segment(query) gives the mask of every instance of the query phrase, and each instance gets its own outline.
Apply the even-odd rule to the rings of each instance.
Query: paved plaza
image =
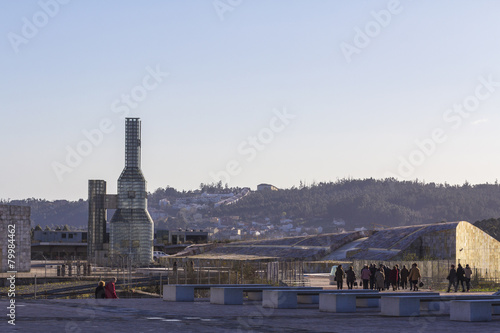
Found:
[[[298,309],[275,309],[263,308],[260,302],[247,301],[242,305],[212,305],[207,298],[191,302],[167,302],[157,298],[135,299],[96,300],[92,299],[54,300],[17,300],[16,305],[16,326],[8,325],[6,314],[0,325],[0,332],[56,332],[60,333],[99,332],[314,332],[403,332],[411,333],[428,332],[474,332],[489,333],[500,332],[500,315],[493,315],[493,321],[474,323],[449,321],[449,315],[429,315],[423,310],[420,317],[381,317],[377,308],[358,308],[356,313],[332,313],[320,312],[317,304],[301,304]],[[1,300],[0,306],[7,314],[7,301]]]

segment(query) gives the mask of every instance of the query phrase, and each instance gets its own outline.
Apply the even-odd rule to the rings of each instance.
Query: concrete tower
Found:
[[[110,222],[110,250],[112,258],[116,260],[120,257],[126,258],[130,258],[133,264],[138,265],[144,265],[149,264],[152,260],[154,230],[153,222],[147,209],[147,201],[146,182],[141,170],[141,123],[139,118],[126,118],[125,155],[125,167],[118,180],[118,193],[117,208]]]
[[[104,247],[106,232],[106,182],[103,180],[89,180],[88,185],[88,199],[89,209],[88,232],[87,240],[88,260],[95,262],[97,254],[96,251],[103,251]]]

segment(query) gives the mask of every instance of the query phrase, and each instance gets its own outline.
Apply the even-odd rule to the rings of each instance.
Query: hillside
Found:
[[[452,186],[445,184],[426,183],[415,181],[399,181],[392,179],[379,180],[371,179],[356,180],[352,179],[344,179],[336,182],[320,183],[309,187],[295,188],[276,191],[265,191],[253,193],[234,205],[221,207],[213,212],[217,215],[264,216],[282,216],[320,221],[324,224],[331,224],[333,220],[345,220],[347,229],[374,224],[385,226],[393,226],[422,224],[443,221],[475,221],[500,216],[500,185],[491,184]]]
[[[483,230],[491,236],[496,239],[500,241],[500,218],[495,219],[491,218],[492,219],[483,220],[475,222],[474,225],[479,228]]]
[[[323,226],[327,230],[333,228],[333,221],[344,221],[348,230],[362,226],[369,227],[373,225],[394,226],[422,224],[443,221],[480,221],[475,225],[491,228],[498,236],[498,229],[483,221],[500,216],[500,185],[490,184],[451,186],[447,184],[439,184],[414,181],[399,181],[392,179],[379,180],[371,179],[344,179],[337,181],[274,191],[265,191],[253,192],[235,204],[206,210],[201,212],[206,217],[240,216],[243,221],[267,217],[276,222],[281,218],[286,217],[305,225]],[[88,206],[86,200],[72,201],[61,200],[51,201],[32,199],[11,201],[10,204],[32,206],[32,225],[64,225],[84,227],[87,223]],[[179,191],[167,186],[149,194],[149,206],[158,209],[160,199],[166,198],[172,202],[177,198],[197,195],[200,191]],[[238,189],[224,188],[220,184],[214,185],[201,184],[200,189],[207,192],[228,191],[238,192]]]
[[[31,206],[31,222],[33,227],[37,225],[44,227],[47,225],[52,226],[62,226],[67,224],[73,227],[86,227],[88,223],[88,205],[86,200],[72,201],[63,200],[49,201],[41,199],[33,199],[17,200],[12,200],[7,204],[26,206]]]

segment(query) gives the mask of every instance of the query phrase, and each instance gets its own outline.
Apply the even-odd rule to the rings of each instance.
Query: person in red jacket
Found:
[[[105,290],[106,298],[111,298],[115,299],[119,298],[117,297],[115,288],[116,278],[112,278],[107,282],[105,286]]]

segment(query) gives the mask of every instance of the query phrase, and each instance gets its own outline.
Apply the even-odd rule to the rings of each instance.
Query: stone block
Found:
[[[194,286],[172,285],[163,285],[163,301],[189,302],[194,302]]]
[[[247,293],[248,297],[248,300],[255,301],[262,301],[262,291],[252,291]]]
[[[229,305],[243,305],[243,288],[233,287],[212,287],[210,290],[210,304]]]
[[[380,306],[380,299],[378,298],[356,298],[356,306],[362,308],[376,308]]]
[[[484,300],[468,300],[466,301],[451,301],[450,312],[450,320],[457,321],[477,322],[492,321],[492,301]]]
[[[356,294],[319,294],[319,307],[320,311],[330,312],[343,313],[356,312]]]
[[[264,290],[263,293],[262,306],[268,308],[297,308],[297,291],[287,290]]]
[[[297,295],[297,303],[302,304],[318,304],[319,302],[319,295]]]
[[[381,297],[380,303],[381,307],[381,314],[384,316],[420,316],[420,298],[411,296],[387,296],[385,297]]]

